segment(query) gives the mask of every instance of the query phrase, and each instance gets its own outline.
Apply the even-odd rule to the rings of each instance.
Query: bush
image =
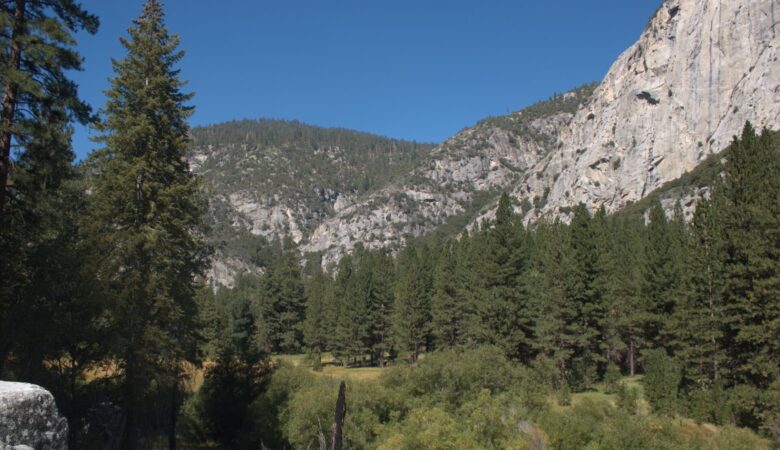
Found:
[[[604,376],[603,380],[604,384],[605,392],[609,394],[614,394],[619,392],[620,386],[621,373],[619,367],[611,361],[607,366]]]
[[[617,391],[617,408],[621,411],[632,416],[636,414],[639,394],[636,388],[631,388],[622,384],[620,384]]]
[[[271,368],[267,361],[261,361],[254,364],[250,364],[238,358],[229,358],[219,362],[206,371],[203,387],[183,405],[183,418],[180,427],[182,434],[192,445],[209,441],[214,441],[235,448],[257,448],[257,443],[248,441],[249,430],[253,429],[250,405],[262,392],[271,373]]]
[[[720,425],[729,422],[732,415],[729,400],[728,392],[719,383],[713,386],[705,389],[694,389],[688,392],[688,411],[690,416],[700,422],[707,422]]]
[[[682,379],[682,372],[679,364],[662,349],[645,350],[642,354],[644,362],[645,374],[643,380],[646,398],[654,410],[660,414],[669,415],[673,415],[677,412],[678,395],[680,383]]]
[[[560,406],[567,406],[571,405],[571,390],[569,387],[568,383],[564,382],[559,389],[557,395],[557,401]]]

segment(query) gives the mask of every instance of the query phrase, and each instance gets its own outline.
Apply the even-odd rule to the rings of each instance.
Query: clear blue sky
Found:
[[[507,113],[584,83],[601,80],[616,57],[637,39],[660,0],[549,0],[543,1],[497,0],[164,0],[169,29],[180,35],[186,55],[180,66],[189,89],[195,92],[193,126],[244,118],[273,118],[296,119],[316,125],[345,127],[393,137],[437,143],[486,116]],[[99,34],[78,36],[78,47],[85,60],[84,71],[74,75],[82,97],[97,109],[105,103],[103,93],[112,74],[110,59],[123,57],[124,51],[118,40],[141,10],[143,0],[81,0],[84,7],[101,18]],[[73,142],[79,159],[96,146],[88,140],[89,131],[79,127]]]

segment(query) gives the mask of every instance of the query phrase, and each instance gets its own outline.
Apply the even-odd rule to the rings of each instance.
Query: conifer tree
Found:
[[[525,287],[521,282],[526,260],[523,238],[524,230],[516,222],[509,198],[505,193],[500,198],[493,229],[487,226],[472,240],[472,255],[474,259],[475,283],[472,296],[473,302],[470,335],[479,343],[498,345],[511,357],[527,360],[530,352],[531,315]]]
[[[638,354],[643,345],[643,321],[645,316],[643,309],[643,281],[645,276],[644,259],[644,226],[640,221],[629,218],[613,219],[610,231],[612,238],[607,249],[602,254],[600,260],[602,271],[598,281],[606,310],[604,332],[605,355],[609,361],[618,362],[622,358],[632,377],[636,373]]]
[[[304,342],[308,351],[315,361],[315,366],[321,362],[322,353],[326,350],[329,331],[326,327],[327,325],[327,309],[332,306],[328,303],[330,297],[328,291],[331,287],[328,277],[324,272],[318,263],[313,273],[307,281],[305,286],[306,296],[306,312],[303,327]]]
[[[571,237],[569,231],[564,225],[558,223],[551,225],[542,224],[537,229],[539,275],[537,282],[541,284],[537,291],[541,293],[535,323],[536,349],[552,360],[558,371],[558,382],[560,386],[567,385],[573,380],[572,363],[574,358],[584,347],[585,342],[580,317],[581,312],[576,297],[580,288],[575,271],[574,253],[571,244]]]
[[[646,235],[646,275],[644,285],[645,317],[643,321],[645,327],[644,338],[652,348],[664,348],[672,351],[674,333],[669,321],[674,315],[675,309],[684,296],[683,273],[683,241],[681,219],[668,220],[661,202],[656,198],[650,209]]]
[[[397,278],[394,307],[394,319],[395,341],[401,349],[410,353],[412,361],[416,360],[429,341],[430,333],[430,317],[431,285],[430,274],[416,248],[411,247],[402,251],[397,260]]]
[[[369,323],[370,342],[368,346],[374,362],[383,367],[386,363],[386,356],[391,352],[393,344],[392,337],[392,308],[394,301],[393,284],[394,270],[392,258],[386,250],[379,250],[369,255],[371,267],[371,280],[369,296],[369,315],[367,319]]]
[[[687,253],[689,288],[683,302],[677,312],[675,320],[675,340],[680,343],[679,357],[684,366],[687,378],[702,388],[708,388],[721,379],[721,374],[727,358],[723,342],[726,318],[723,300],[724,295],[723,270],[724,250],[717,206],[710,200],[704,200],[697,206],[691,226],[691,245]]]
[[[341,320],[349,306],[346,297],[350,280],[353,276],[355,268],[351,255],[345,255],[339,261],[332,291],[333,299],[330,310],[326,317],[328,324],[328,329],[333,331],[328,339],[328,345],[336,359],[343,359],[342,363],[347,364],[347,349],[350,344],[349,340],[350,338],[349,324]]]
[[[95,244],[103,259],[97,277],[107,283],[114,321],[115,350],[122,374],[123,406],[126,415],[123,448],[139,448],[140,432],[153,415],[147,414],[159,397],[171,398],[169,427],[170,446],[175,447],[175,422],[181,362],[195,360],[196,340],[194,321],[196,317],[195,291],[198,277],[205,265],[205,248],[202,235],[202,214],[205,208],[198,179],[190,172],[186,158],[189,142],[187,119],[193,108],[185,104],[193,97],[180,91],[184,85],[175,66],[184,54],[178,50],[179,38],[167,31],[161,4],[155,0],[148,0],[126,39],[120,39],[127,52],[124,58],[113,62],[115,76],[107,93],[108,100],[103,112],[104,120],[99,127],[105,147],[98,154],[92,208]]]
[[[597,364],[603,362],[602,350],[603,342],[602,335],[605,317],[605,310],[603,302],[603,294],[598,281],[601,276],[602,268],[599,262],[599,255],[605,252],[606,248],[605,235],[605,212],[603,208],[598,211],[595,217],[591,217],[590,213],[585,205],[581,203],[575,208],[573,218],[569,227],[574,261],[573,274],[577,286],[575,300],[580,313],[579,319],[583,346],[582,351],[577,356],[577,367],[584,381],[592,382]]]
[[[438,259],[433,278],[433,290],[431,310],[432,320],[432,328],[437,348],[450,348],[464,345],[465,321],[465,302],[459,290],[458,279],[458,266],[462,261],[458,252],[460,248],[457,243],[449,243],[443,247],[443,255]]]
[[[51,124],[52,114],[60,114],[66,123],[73,119],[85,124],[90,120],[90,108],[77,98],[77,85],[67,77],[68,70],[81,70],[81,59],[73,47],[75,42],[72,34],[84,30],[91,34],[96,33],[99,22],[97,17],[88,13],[74,0],[15,0],[0,3],[0,26],[3,32],[0,41],[0,83],[2,87],[3,99],[0,121],[0,224],[6,225],[6,208],[11,196],[9,181],[12,167],[12,149],[15,143],[23,149],[35,135],[47,130],[40,125]],[[57,146],[50,148],[52,158],[70,160],[70,150]]]
[[[735,137],[725,165],[722,184],[716,186],[715,196],[720,197],[725,235],[725,256],[724,269],[726,285],[724,302],[727,306],[729,339],[732,343],[729,356],[734,365],[736,381],[749,383],[765,389],[780,372],[780,179],[780,158],[777,145],[766,131],[758,137],[751,124],[746,123],[740,140]]]
[[[49,302],[59,294],[51,284],[33,285],[33,278],[46,275],[53,260],[41,261],[41,250],[56,243],[65,256],[72,257],[77,234],[73,228],[77,215],[61,214],[61,208],[77,209],[82,202],[75,188],[66,193],[62,189],[74,175],[70,125],[73,120],[86,124],[91,120],[90,108],[78,98],[76,85],[67,77],[67,71],[81,69],[81,58],[74,49],[75,41],[73,34],[82,30],[95,34],[99,20],[73,1],[14,0],[0,3],[0,90],[2,97],[0,118],[0,377],[11,348],[20,343],[20,331],[34,310],[26,290],[33,289],[43,303]],[[64,280],[74,281],[77,265],[68,266],[69,275],[62,274]],[[22,356],[26,351],[18,348],[14,351]],[[47,293],[40,292],[46,285],[51,290]]]
[[[301,268],[299,263],[300,255],[291,239],[286,239],[284,246],[284,251],[280,260],[268,281],[273,284],[272,290],[274,294],[272,302],[275,315],[274,319],[277,323],[275,327],[275,339],[278,350],[289,353],[299,351],[302,345],[302,328],[305,310],[305,293],[302,276]]]

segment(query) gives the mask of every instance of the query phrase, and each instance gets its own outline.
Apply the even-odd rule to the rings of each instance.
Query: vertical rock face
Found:
[[[559,215],[560,209],[583,202],[593,207],[604,205],[608,211],[615,211],[630,201],[638,200],[665,182],[676,178],[693,168],[710,154],[723,150],[748,119],[758,128],[765,127],[776,129],[780,126],[780,64],[778,57],[780,42],[780,0],[667,0],[652,18],[638,41],[618,58],[586,107],[578,111],[573,121],[561,134],[561,150],[552,153],[537,166],[545,168],[543,177],[528,177],[514,192],[517,197],[539,197],[549,188],[549,195],[542,214]]]
[[[17,450],[31,448],[37,450],[67,450],[68,425],[66,419],[59,415],[53,396],[47,390],[35,385],[23,383],[15,383],[0,381],[0,450]]]

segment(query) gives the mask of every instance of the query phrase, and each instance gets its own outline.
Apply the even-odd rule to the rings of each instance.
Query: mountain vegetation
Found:
[[[2,85],[0,226],[0,378],[40,384],[51,391],[68,422],[70,448],[323,449],[343,431],[344,448],[361,449],[626,449],[767,449],[780,447],[780,135],[747,123],[728,148],[655,193],[615,214],[580,203],[538,221],[529,220],[550,195],[518,197],[506,193],[522,181],[547,175],[531,168],[557,162],[554,152],[565,130],[594,101],[592,84],[510,115],[486,119],[437,147],[287,121],[241,121],[190,130],[187,121],[194,108],[179,66],[184,55],[178,37],[167,29],[162,3],[148,0],[123,39],[103,108],[95,116],[78,97],[68,71],[81,67],[73,35],[97,31],[98,19],[70,0],[0,2],[0,81]],[[74,165],[70,141],[73,121],[93,124],[103,148]],[[332,423],[338,392],[346,393],[346,414]],[[231,286],[213,284],[220,263],[230,273]]]
[[[757,135],[749,123],[730,147],[719,177],[689,223],[684,220],[681,207],[670,217],[656,198],[646,215],[591,213],[582,205],[574,209],[571,224],[541,222],[528,228],[513,212],[508,196],[502,195],[494,222],[483,222],[475,232],[453,239],[437,235],[411,243],[393,259],[384,250],[370,251],[360,247],[325,275],[317,262],[297,274],[307,296],[293,295],[289,302],[278,297],[279,289],[261,281],[271,277],[244,278],[238,288],[208,296],[209,310],[221,311],[219,329],[230,323],[235,301],[256,312],[248,332],[266,336],[262,324],[295,315],[301,319],[284,330],[305,329],[294,346],[272,339],[259,350],[272,353],[307,351],[313,368],[321,368],[326,352],[334,358],[329,364],[357,367],[409,364],[413,367],[384,375],[380,383],[405,383],[428,370],[457,371],[458,360],[486,350],[501,361],[481,362],[485,376],[498,376],[493,369],[505,365],[513,370],[537,370],[536,377],[544,381],[527,401],[545,403],[544,397],[555,394],[565,406],[573,393],[588,393],[605,384],[625,398],[616,412],[610,404],[598,406],[607,423],[617,419],[621,407],[633,412],[623,418],[641,434],[642,420],[628,403],[634,395],[618,380],[643,374],[644,397],[654,417],[690,417],[702,423],[749,428],[776,439],[777,413],[772,394],[780,383],[780,359],[773,347],[780,313],[776,289],[780,268],[777,236],[780,201],[780,139],[768,132]],[[353,441],[355,448],[393,447],[415,448],[414,427],[464,423],[465,396],[453,399],[458,406],[453,411],[434,401],[429,407],[445,409],[416,411],[410,406],[405,416],[372,418],[380,425],[354,424],[356,433],[377,433],[368,441]],[[518,406],[527,416],[529,429],[541,428],[554,448],[569,448],[556,443],[549,420],[567,420]],[[299,440],[303,429],[275,438],[281,447],[301,448],[316,441],[316,426],[304,441]],[[289,415],[326,414],[320,406],[302,404],[278,411],[280,422],[299,420]],[[461,438],[476,448],[506,447],[491,437],[466,432]],[[672,429],[660,442],[640,441],[649,448],[685,447]],[[497,391],[484,379],[484,402],[502,402],[511,381]],[[590,430],[583,436],[571,437],[574,449],[586,446],[598,431]],[[445,389],[447,374],[440,380],[416,393],[422,396]],[[499,430],[500,419],[480,431],[510,438],[515,434]],[[307,303],[303,316],[301,302]]]
[[[315,127],[294,121],[270,120],[244,120],[192,129],[193,148],[189,157],[194,169],[208,183],[210,191],[210,207],[207,217],[211,230],[211,241],[221,260],[239,262],[238,273],[265,267],[263,253],[289,236],[299,242],[324,220],[343,207],[380,189],[414,167],[430,153],[433,145],[392,139],[344,129]]]

